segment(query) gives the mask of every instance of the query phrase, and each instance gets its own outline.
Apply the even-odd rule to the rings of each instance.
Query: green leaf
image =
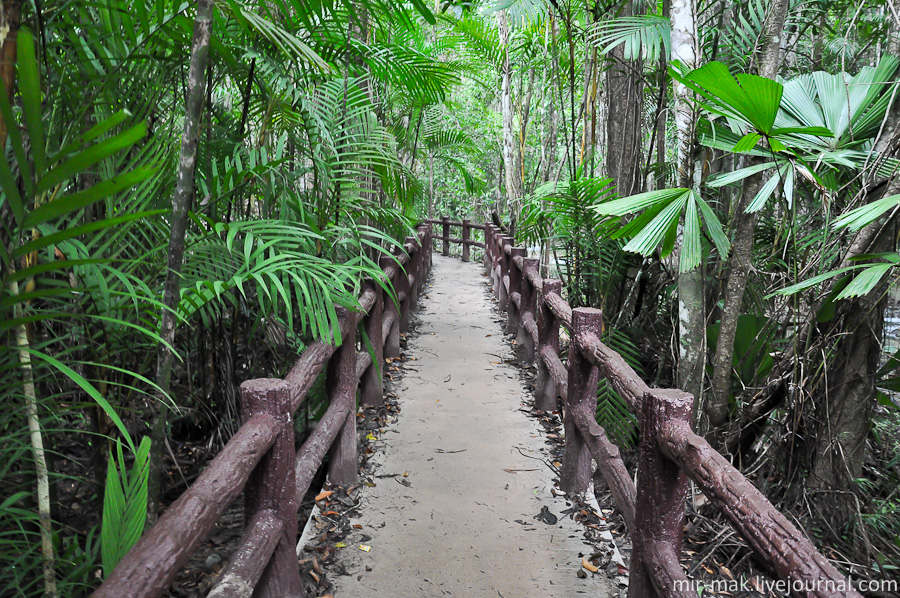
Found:
[[[26,126],[29,136],[35,170],[34,174],[37,179],[43,175],[46,167],[45,143],[42,115],[42,98],[40,86],[40,79],[35,51],[35,43],[31,32],[23,27],[19,30],[17,39],[19,88],[21,94]]]
[[[789,127],[777,127],[772,129],[769,134],[773,136],[789,134],[802,134],[813,135],[823,137],[833,137],[833,133],[828,128],[819,126],[791,126]]]
[[[868,265],[862,269],[836,298],[838,300],[866,295],[873,290],[884,277],[896,265],[891,263],[882,263],[876,264]]]
[[[43,177],[39,179],[35,189],[35,193],[42,193],[51,189],[61,182],[67,180],[103,159],[121,150],[129,148],[136,142],[147,135],[147,123],[141,122],[133,127],[116,135],[109,139],[91,146],[77,153],[62,163],[54,167]]]
[[[665,206],[653,220],[625,245],[624,250],[638,253],[644,256],[649,256],[661,244],[672,225],[678,221],[690,195],[690,191],[681,190],[677,197]]]
[[[47,202],[30,213],[26,218],[24,223],[24,227],[35,227],[54,218],[71,213],[116,193],[132,187],[153,175],[157,169],[151,166],[145,166],[102,182],[88,189]]]
[[[602,215],[610,215],[621,216],[641,210],[657,204],[664,203],[687,193],[690,190],[682,188],[656,190],[634,195],[599,204],[590,208]]]
[[[738,153],[742,153],[754,148],[761,137],[760,133],[752,132],[744,136],[732,149],[733,152]]]
[[[730,242],[728,236],[726,235],[720,222],[711,208],[701,197],[699,193],[694,191],[695,199],[699,208],[706,228],[720,256],[720,259],[725,259],[730,252]]]
[[[111,453],[109,457],[101,527],[101,554],[105,576],[108,578],[115,567],[137,542],[142,535],[146,518],[149,471],[150,438],[145,436],[135,454],[135,459],[130,475],[126,470],[121,443],[117,443],[117,457]]]
[[[833,228],[846,228],[852,231],[857,231],[878,219],[884,214],[900,206],[900,195],[892,195],[874,201],[854,209],[836,219],[832,224]]]
[[[767,162],[750,166],[720,175],[709,178],[706,182],[707,186],[716,188],[735,183],[743,179],[771,168],[777,165],[777,162]]]
[[[745,74],[737,74],[737,80],[730,74],[726,66],[719,62],[713,61],[689,73],[685,79],[693,83],[691,87],[707,100],[729,113],[740,116],[755,128],[757,132],[767,135],[771,133],[783,93],[783,87],[780,83],[760,76]]]
[[[54,367],[80,387],[95,401],[96,401],[120,432],[131,450],[135,452],[135,447],[128,431],[124,424],[108,401],[101,395],[94,386],[75,371],[55,358],[40,351],[30,348],[26,348],[25,350]]]

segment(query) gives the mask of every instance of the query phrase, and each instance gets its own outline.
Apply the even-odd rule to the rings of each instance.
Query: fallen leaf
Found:
[[[353,524],[352,527],[356,529],[362,529],[362,525],[360,524]]]
[[[333,510],[330,510],[322,514],[325,516],[338,516],[341,514]]]
[[[317,584],[320,582],[320,578],[319,577],[315,572],[311,571],[310,570],[309,574]]]
[[[333,494],[333,491],[328,490],[320,492],[315,498],[315,501],[319,501],[324,499],[327,498]]]
[[[335,544],[335,548],[344,548],[348,545],[347,544],[343,542],[340,542]]]
[[[402,477],[407,477],[409,476],[409,472],[407,471],[405,471],[402,475],[404,476]]]
[[[582,566],[587,570],[593,573],[599,572],[599,568],[591,563],[585,558],[583,558],[582,561]]]

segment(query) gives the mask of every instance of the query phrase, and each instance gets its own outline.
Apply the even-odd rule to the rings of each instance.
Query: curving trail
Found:
[[[519,410],[527,393],[515,367],[503,362],[513,356],[499,323],[492,322],[491,299],[478,265],[434,255],[434,276],[420,305],[418,335],[409,340],[407,370],[394,388],[402,407],[399,422],[385,429],[373,459],[378,475],[409,473],[407,477],[375,478],[376,486],[362,492],[360,529],[354,531],[340,557],[349,575],[332,577],[336,597],[442,597],[563,598],[580,595],[607,596],[610,592],[605,574],[578,579],[581,556],[591,550],[582,540],[582,528],[560,512],[570,507],[564,499],[551,496],[552,473],[541,460],[544,434],[535,421]],[[560,519],[552,526],[534,518],[545,506]],[[363,533],[368,537],[369,553],[358,549]]]

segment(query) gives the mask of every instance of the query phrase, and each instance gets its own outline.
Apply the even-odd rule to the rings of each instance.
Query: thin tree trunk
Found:
[[[557,144],[559,116],[553,96],[553,91],[558,83],[555,79],[559,71],[558,56],[556,52],[556,39],[558,35],[558,25],[555,15],[550,15],[551,23],[550,32],[551,36],[550,57],[550,69],[545,78],[545,91],[549,98],[546,104],[548,126],[546,139],[544,145],[544,151],[540,176],[541,182],[545,183],[550,180],[550,175],[556,163]]]
[[[17,58],[17,36],[20,24],[22,0],[1,0],[0,5],[0,78],[11,102],[15,84],[15,66]],[[7,126],[4,119],[0,119],[0,148],[6,148],[7,132]]]
[[[607,175],[614,180],[618,195],[625,196],[635,194],[641,187],[640,169],[642,136],[643,87],[641,77],[642,65],[640,60],[624,61],[624,45],[619,45],[609,53],[611,58],[606,73],[607,105],[608,117],[606,131],[606,146],[607,154],[605,168]],[[623,17],[635,15],[632,0],[625,0],[619,15]]]
[[[694,396],[698,402],[702,401],[703,377],[706,356],[705,345],[705,306],[703,269],[697,267],[687,272],[679,272],[677,282],[678,296],[679,348],[677,378],[678,387]],[[693,157],[696,115],[687,87],[676,81],[673,90],[677,146],[676,151],[676,178],[678,187],[697,187],[694,174],[697,170]],[[672,27],[672,59],[681,61],[686,68],[696,68],[698,60],[698,45],[696,33],[696,19],[692,2],[675,2],[669,7]]]
[[[31,361],[30,344],[26,327],[23,323],[16,327],[16,341],[23,379],[23,392],[25,399],[25,411],[35,463],[39,525],[42,540],[41,551],[44,579],[44,595],[48,598],[56,598],[57,592],[55,569],[55,556],[53,542],[49,474],[38,412],[36,392]],[[15,297],[19,294],[18,283],[14,281],[10,283],[10,294]],[[17,309],[18,315],[22,313]]]
[[[712,390],[706,411],[709,427],[714,439],[720,434],[714,431],[726,422],[730,409],[730,388],[735,336],[750,268],[756,221],[756,215],[744,212],[763,184],[763,176],[757,175],[745,178],[734,219],[734,233],[730,263],[730,271],[723,299],[723,307],[715,355],[713,359],[713,371]],[[759,64],[759,75],[773,80],[778,72],[781,50],[780,40],[788,7],[788,0],[773,0],[767,20],[762,55]],[[761,163],[765,159],[754,156],[748,160],[750,166]]]
[[[506,196],[506,208],[512,214],[514,202],[521,196],[515,154],[515,141],[514,118],[512,99],[511,67],[509,57],[509,28],[507,18],[507,12],[504,8],[497,13],[500,43],[503,54],[501,70],[501,96],[502,134],[502,156],[504,164],[504,169]]]
[[[188,80],[188,90],[179,165],[170,218],[171,226],[168,250],[167,274],[163,298],[164,308],[161,315],[160,336],[165,342],[159,345],[157,354],[156,381],[158,387],[151,431],[152,440],[148,494],[148,518],[154,522],[158,513],[164,449],[167,438],[167,408],[166,403],[171,385],[171,373],[175,355],[169,347],[174,346],[176,321],[174,313],[180,300],[180,275],[182,268],[185,245],[186,217],[195,186],[194,178],[199,140],[199,130],[206,89],[206,76],[214,6],[214,0],[198,0],[191,50]]]

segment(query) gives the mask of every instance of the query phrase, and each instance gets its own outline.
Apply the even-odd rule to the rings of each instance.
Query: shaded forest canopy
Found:
[[[193,475],[178,463],[201,466],[239,426],[238,384],[253,377],[281,377],[309,343],[332,334],[338,306],[353,308],[362,284],[425,217],[499,221],[540,261],[543,276],[561,278],[570,305],[603,308],[606,341],[652,386],[681,388],[696,397],[695,426],[781,509],[792,513],[827,555],[861,578],[897,577],[900,560],[900,378],[895,316],[900,196],[900,5],[894,0],[802,0],[565,2],[558,0],[393,3],[382,0],[43,2],[2,1],[0,8],[0,148],[0,278],[0,387],[2,391],[0,482],[0,595],[72,595],[91,590]],[[613,389],[600,384],[596,418],[621,445],[634,444],[637,424]],[[325,410],[320,388],[297,418],[298,435]]]

